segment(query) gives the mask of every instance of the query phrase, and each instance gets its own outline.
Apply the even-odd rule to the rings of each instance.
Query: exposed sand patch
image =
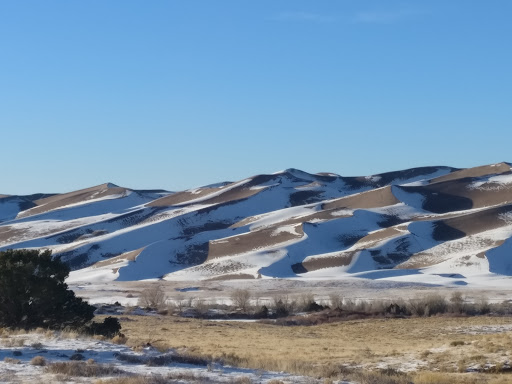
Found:
[[[293,230],[280,230],[281,227],[272,227],[230,237],[217,240],[210,241],[209,244],[208,260],[229,256],[246,253],[251,251],[260,250],[277,246],[282,243],[295,239],[300,238],[304,235],[302,225],[296,225]]]
[[[190,191],[184,191],[175,193],[158,199],[147,205],[149,206],[160,207],[164,207],[176,205],[180,205],[194,199],[201,198],[218,191],[223,188],[201,188],[196,190]]]
[[[90,267],[94,268],[98,268],[115,264],[121,261],[135,261],[137,257],[144,249],[145,248],[141,248],[136,250],[124,253],[120,255],[104,260],[95,263]]]
[[[208,281],[213,281],[232,280],[255,279],[255,276],[250,274],[240,273],[238,274],[228,274],[220,276],[218,276],[205,280]]]
[[[402,235],[407,232],[407,226],[399,225],[400,226],[386,228],[381,230],[376,231],[365,236],[356,242],[354,246],[357,247],[360,245],[369,245],[366,243],[374,243],[379,242],[386,239],[390,239],[397,236]]]
[[[500,218],[500,214],[504,214],[512,212],[512,204],[491,208],[476,212],[444,220],[438,221],[443,226],[438,231],[434,230],[434,239],[439,240],[444,240],[463,237],[468,235],[472,235],[486,231],[502,227],[508,225],[506,221]],[[450,228],[460,232],[458,233],[452,233],[447,236],[443,236]]]
[[[292,265],[292,270],[296,273],[302,273],[314,271],[321,269],[328,268],[336,267],[347,266],[352,262],[353,258],[359,251],[347,251],[345,252],[341,252],[332,256],[310,257],[300,263]]]
[[[36,200],[34,202],[36,206],[20,213],[18,217],[22,218],[38,214],[69,205],[85,202],[88,200],[104,198],[108,196],[126,194],[129,190],[125,188],[114,186],[108,183],[97,186],[68,193],[55,195],[48,197]]]
[[[375,208],[388,206],[397,204],[401,202],[393,195],[390,185],[379,189],[369,191],[346,197],[340,198],[325,204],[321,207],[325,210],[340,208],[347,208],[351,209],[364,208]]]
[[[498,164],[481,166],[465,169],[458,170],[451,173],[431,180],[431,184],[441,182],[471,177],[470,178],[485,176],[486,175],[499,174],[507,172],[510,172],[511,168],[509,164],[503,162]]]

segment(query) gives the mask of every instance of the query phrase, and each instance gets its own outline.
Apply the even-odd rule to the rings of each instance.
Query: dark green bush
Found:
[[[0,252],[0,325],[27,329],[39,327],[58,329],[66,327],[76,328],[84,325],[93,318],[95,308],[76,296],[73,291],[69,289],[65,281],[69,273],[69,267],[58,258],[52,258],[51,251],[25,250],[9,250]]]
[[[102,323],[93,322],[85,327],[84,328],[85,333],[96,335],[101,335],[106,337],[111,338],[119,334],[120,329],[121,331],[121,326],[118,319],[111,317],[106,317]]]

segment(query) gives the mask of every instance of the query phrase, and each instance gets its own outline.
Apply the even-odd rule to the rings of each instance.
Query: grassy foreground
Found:
[[[240,322],[216,322],[167,316],[122,316],[120,320],[129,345],[135,347],[149,343],[160,349],[173,348],[182,349],[193,355],[222,359],[227,364],[267,370],[275,370],[328,378],[346,377],[352,370],[363,371],[385,369],[392,373],[394,369],[412,371],[407,377],[398,377],[392,382],[401,383],[411,379],[416,383],[512,383],[512,375],[502,373],[512,354],[512,334],[509,327],[512,322],[510,318],[481,316],[475,317],[440,317],[397,319],[373,319],[349,321],[311,326],[300,326],[286,327],[267,324]],[[470,367],[487,373],[464,373]]]

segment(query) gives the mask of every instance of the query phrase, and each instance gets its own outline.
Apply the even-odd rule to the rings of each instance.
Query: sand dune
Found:
[[[113,185],[109,183],[105,183],[97,186],[68,193],[55,195],[39,199],[34,201],[35,206],[34,207],[24,211],[19,215],[20,218],[35,215],[57,209],[66,206],[83,203],[88,201],[97,200],[110,196],[127,194],[129,190]]]
[[[398,276],[402,279],[418,279],[418,268],[426,276],[431,272],[472,276],[476,273],[512,274],[509,251],[512,234],[512,171],[508,162],[466,169],[436,166],[416,168],[359,177],[345,177],[330,173],[310,173],[291,168],[277,173],[256,175],[236,182],[225,182],[175,193],[158,190],[133,190],[108,183],[64,194],[19,196],[0,195],[0,250],[10,248],[49,248],[74,268],[73,281],[101,281],[158,278],[185,280],[203,279],[214,280],[265,277],[312,277],[357,275],[362,276]],[[393,274],[380,273],[391,269],[401,269]]]
[[[503,162],[497,164],[480,166],[471,168],[458,170],[446,175],[435,178],[430,181],[431,183],[435,183],[465,178],[472,178],[479,177],[487,175],[500,174],[510,172],[511,168],[510,164]]]
[[[327,209],[344,208],[352,209],[365,208],[374,208],[387,206],[396,204],[401,202],[393,195],[390,185],[385,187],[381,188],[334,200],[324,204],[322,209],[329,210]]]

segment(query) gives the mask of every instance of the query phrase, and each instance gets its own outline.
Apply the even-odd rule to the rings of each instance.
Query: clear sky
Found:
[[[348,176],[370,174],[425,165],[446,165],[465,167],[512,160],[512,0],[438,0],[420,1],[310,0],[184,0],[180,1],[84,0],[2,0],[0,6],[0,193],[21,194],[70,191],[109,181],[126,187],[177,190],[294,167],[310,172],[333,172]]]

